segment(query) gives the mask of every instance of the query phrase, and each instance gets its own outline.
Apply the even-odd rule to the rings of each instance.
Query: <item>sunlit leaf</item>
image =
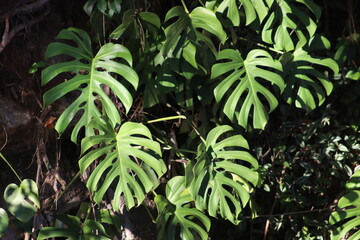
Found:
[[[123,85],[122,81],[125,80],[136,89],[138,85],[138,74],[131,68],[132,60],[131,53],[123,46],[119,44],[108,43],[101,47],[96,56],[93,56],[90,38],[85,31],[73,28],[69,28],[61,31],[57,38],[74,41],[76,47],[63,43],[51,43],[48,47],[46,54],[46,59],[63,54],[73,59],[68,61],[54,64],[48,67],[42,71],[42,85],[46,85],[60,74],[65,73],[69,73],[69,78],[51,89],[44,94],[44,105],[47,106],[68,93],[74,91],[80,91],[80,94],[61,115],[56,122],[55,129],[61,134],[64,132],[77,113],[82,113],[73,130],[71,136],[72,141],[76,142],[81,129],[88,124],[93,118],[100,117],[103,113],[108,116],[113,126],[120,123],[120,115],[115,105],[103,88],[107,85],[121,101],[128,112],[133,102],[132,96],[128,89]],[[86,127],[86,136],[94,135],[93,130]],[[96,101],[102,102],[102,110],[97,106]],[[115,59],[122,59],[126,63],[120,63]],[[123,78],[119,82],[115,76]]]
[[[195,163],[192,168],[193,176],[190,185],[190,191],[195,201],[196,208],[202,211],[207,211],[210,216],[217,217],[219,216],[230,221],[235,224],[239,224],[238,216],[250,199],[250,193],[252,190],[252,186],[256,186],[258,179],[258,173],[253,170],[258,168],[258,161],[247,151],[249,148],[247,141],[240,135],[236,135],[228,137],[223,137],[223,134],[233,130],[230,126],[219,126],[210,131],[206,139],[205,144],[200,145]]]
[[[100,130],[104,134],[84,138],[82,141],[82,153],[84,153],[93,146],[104,142],[104,146],[92,150],[83,156],[79,161],[80,170],[83,172],[96,160],[103,158],[91,174],[86,184],[90,192],[94,194],[94,201],[100,203],[103,197],[110,185],[114,184],[115,188],[113,203],[113,207],[115,211],[119,211],[119,206],[122,195],[124,198],[127,209],[140,205],[145,198],[145,194],[158,184],[152,180],[155,173],[158,179],[165,173],[166,169],[164,162],[160,159],[161,155],[160,144],[152,140],[152,134],[147,127],[139,123],[127,122],[122,124],[117,134],[108,122],[101,119],[102,120],[94,120],[90,127]]]
[[[158,235],[157,239],[177,239],[177,237],[186,240],[198,239],[207,240],[208,238],[208,232],[210,229],[210,220],[206,215],[195,208],[192,208],[189,203],[192,201],[192,197],[189,192],[189,189],[185,188],[185,180],[183,176],[175,176],[166,184],[166,198],[161,195],[156,195],[155,200],[158,211],[158,216],[156,220],[158,231]]]
[[[332,230],[331,239],[334,240],[338,240],[343,239],[344,235],[350,234],[349,239],[353,240],[360,239],[360,229],[359,231],[360,223],[360,186],[359,182],[360,176],[360,172],[358,169],[353,175],[348,182],[346,186],[348,192],[339,200],[336,211],[332,213],[329,219],[329,224],[335,228]]]
[[[38,240],[42,240],[47,239],[58,237],[63,237],[69,240],[87,239],[100,240],[107,240],[111,239],[107,235],[104,227],[101,223],[88,219],[82,223],[78,217],[69,215],[61,214],[56,214],[55,217],[68,227],[45,227],[41,229],[37,238]]]
[[[32,218],[40,207],[40,203],[38,197],[38,189],[36,183],[30,179],[26,179],[21,182],[20,187],[12,183],[7,186],[4,192],[4,200],[7,205],[9,212],[13,215],[19,220],[23,222],[26,222]]]
[[[280,1],[272,1],[273,3],[270,10],[271,14],[267,18],[262,28],[262,40],[267,43],[274,44],[275,49],[290,51],[294,49],[297,42],[306,42],[313,36],[317,28],[317,22],[321,15],[321,9],[311,0],[282,0]],[[298,3],[303,6],[297,7]]]
[[[198,68],[197,64],[194,60],[197,50],[201,48],[203,44],[208,45],[208,47],[213,48],[213,43],[208,36],[199,30],[204,30],[214,35],[222,42],[224,42],[226,38],[226,34],[224,31],[220,22],[216,17],[215,13],[208,9],[203,7],[196,7],[191,13],[187,13],[182,7],[177,6],[168,11],[164,20],[168,22],[176,17],[176,21],[169,25],[165,30],[166,40],[162,49],[164,56],[171,57],[175,56],[180,49],[186,56],[185,58],[193,67]],[[190,52],[191,51],[192,56],[189,56]]]
[[[249,118],[252,111],[253,124],[254,128],[263,129],[268,121],[268,113],[274,110],[277,106],[278,102],[275,96],[264,84],[269,83],[273,86],[277,86],[281,92],[284,88],[284,81],[276,71],[282,71],[281,63],[273,59],[269,53],[263,50],[256,49],[251,51],[244,60],[238,51],[230,49],[225,49],[218,54],[217,58],[220,63],[215,64],[212,68],[211,78],[216,78],[225,74],[225,77],[216,87],[214,91],[216,101],[219,102],[225,98],[225,105],[223,110],[230,120],[236,119],[239,125],[247,128]],[[264,105],[266,102],[268,106]]]
[[[309,44],[302,47],[298,47],[293,53],[289,52],[283,55],[282,59],[284,70],[283,77],[286,81],[286,86],[284,92],[284,99],[290,104],[295,103],[295,106],[307,110],[312,110],[321,105],[332,91],[333,85],[328,77],[324,74],[324,70],[319,69],[331,69],[333,74],[337,74],[339,70],[337,63],[330,58],[313,56],[309,50],[314,49],[313,44],[317,42],[310,41]],[[323,46],[328,44],[325,42]],[[321,39],[325,41],[328,39]]]
[[[2,237],[7,229],[8,227],[9,222],[7,213],[6,212],[3,208],[0,208],[0,237]]]

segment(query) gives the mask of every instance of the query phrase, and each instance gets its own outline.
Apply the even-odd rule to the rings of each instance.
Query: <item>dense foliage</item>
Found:
[[[215,0],[168,2],[160,10],[158,1],[88,0],[84,6],[92,31],[87,31],[74,27],[61,30],[56,41],[48,46],[45,56],[45,66],[41,71],[41,86],[51,85],[43,96],[44,109],[68,94],[74,98],[56,120],[55,129],[62,138],[70,131],[70,140],[82,147],[78,162],[79,171],[74,180],[80,176],[90,194],[89,203],[81,206],[77,215],[54,213],[54,221],[32,233],[34,238],[43,239],[62,237],[69,239],[115,239],[125,232],[125,226],[119,219],[124,214],[151,201],[157,210],[157,216],[148,210],[156,225],[158,239],[217,239],[217,232],[222,232],[222,239],[252,238],[297,239],[360,239],[360,177],[359,50],[359,34],[352,32],[340,39],[334,50],[322,29],[322,8],[313,0]],[[21,222],[29,222],[41,208],[36,183],[29,179],[21,180],[21,185],[10,184],[5,190],[4,197],[8,212]],[[8,213],[0,208],[0,236],[4,233],[9,223]],[[33,70],[42,67],[44,63],[36,63]]]

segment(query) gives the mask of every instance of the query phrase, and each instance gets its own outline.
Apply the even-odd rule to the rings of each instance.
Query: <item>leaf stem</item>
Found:
[[[197,128],[195,123],[194,122],[190,120],[190,116],[182,109],[181,110],[183,114],[184,114],[185,118],[191,126],[196,133],[200,138],[203,143],[205,144],[206,142],[204,138],[200,133]],[[167,102],[166,106],[178,113],[179,113],[179,117],[184,115],[180,115],[180,112],[176,111],[178,110],[173,107],[173,106],[168,103]]]
[[[205,7],[205,4],[201,1],[203,0],[198,0],[199,3],[204,7]]]
[[[203,143],[206,144],[206,141],[202,135],[201,135],[193,121],[191,121],[191,125],[193,129],[200,138]]]
[[[184,1],[185,0],[181,0],[181,2],[184,8],[186,13],[189,14],[189,10],[188,10],[186,5]]]
[[[185,119],[187,118],[183,115],[180,115],[176,116],[172,116],[160,118],[152,120],[150,120],[144,123],[153,123],[163,121],[165,121],[177,119]]]
[[[284,52],[271,47],[265,45],[248,39],[243,37],[239,37],[240,40],[242,40],[250,42],[258,46],[272,51],[280,54],[284,54]]]
[[[81,172],[79,171],[73,178],[70,182],[71,183],[67,184],[66,188],[60,193],[54,202],[57,202],[62,196],[70,187],[74,182],[76,179],[80,177]]]
[[[156,221],[153,216],[149,209],[148,210],[148,206],[145,204],[144,203],[145,208],[153,223],[156,223]]]
[[[19,176],[15,170],[6,159],[0,152],[0,156],[5,162],[16,176],[21,183],[22,181],[22,180]]]

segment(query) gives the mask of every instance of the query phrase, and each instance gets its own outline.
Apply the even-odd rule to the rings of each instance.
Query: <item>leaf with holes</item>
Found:
[[[327,39],[323,38],[313,38],[321,41],[320,47],[312,46],[317,41],[310,41],[309,44],[302,47],[298,47],[293,53],[289,52],[283,55],[281,60],[284,68],[283,77],[286,81],[286,86],[283,94],[286,102],[290,104],[295,103],[296,107],[305,109],[306,111],[312,110],[321,105],[332,91],[333,85],[327,76],[319,69],[330,68],[335,75],[339,70],[337,63],[332,59],[324,57],[313,57],[310,53],[311,50],[317,50],[322,48],[328,45],[327,43]]]
[[[43,227],[40,231],[37,240],[51,239],[57,237],[63,237],[69,240],[87,239],[102,240],[106,240],[111,239],[107,235],[104,227],[101,223],[88,219],[82,223],[78,217],[64,214],[55,214],[55,218],[61,221],[67,227]]]
[[[206,139],[205,143],[200,145],[195,163],[192,167],[192,180],[190,184],[190,191],[195,201],[196,208],[202,211],[207,210],[210,216],[216,217],[219,215],[235,224],[239,224],[238,216],[249,200],[252,189],[252,185],[257,185],[258,179],[258,173],[253,170],[258,168],[258,161],[247,151],[249,148],[247,141],[240,135],[236,135],[228,137],[220,137],[228,132],[234,130],[229,126],[219,126],[210,131]]]
[[[169,181],[166,186],[166,199],[163,195],[158,195],[155,197],[155,201],[158,211],[158,216],[156,220],[158,231],[158,235],[157,239],[177,239],[179,235],[181,239],[188,240],[197,239],[201,239],[205,240],[209,238],[207,233],[210,229],[210,219],[204,214],[197,209],[191,207],[192,198],[188,188],[185,188],[185,176],[176,176]]]
[[[360,239],[360,229],[359,231],[360,223],[360,169],[353,174],[353,175],[347,183],[346,186],[347,193],[342,197],[340,199],[338,203],[337,210],[331,214],[329,220],[329,224],[333,226],[334,228],[331,235],[331,240],[337,240],[344,239],[345,235],[350,234],[349,239],[355,240],[356,239]]]
[[[239,26],[241,18],[241,9],[244,9],[244,16],[246,17],[246,21],[245,25],[249,25],[258,17],[261,23],[267,15],[269,11],[269,7],[273,4],[273,0],[265,0],[267,1],[261,0],[208,0],[205,4],[206,8],[210,9],[214,11],[223,13],[226,12],[227,18],[231,21],[234,26]]]
[[[247,129],[248,119],[250,115],[250,110],[253,109],[253,126],[258,129],[264,129],[268,119],[268,113],[274,110],[277,106],[278,102],[276,98],[265,85],[266,82],[276,86],[282,91],[285,86],[283,79],[276,71],[282,71],[282,67],[280,63],[272,58],[270,54],[263,50],[256,49],[251,51],[244,60],[238,51],[230,49],[226,49],[218,53],[217,60],[222,62],[215,64],[212,68],[212,73],[211,78],[213,79],[226,74],[225,78],[217,85],[214,91],[216,101],[218,102],[226,97],[225,105],[223,110],[230,120],[237,119],[238,124]],[[264,106],[263,102],[268,102],[268,107]],[[263,84],[260,80],[265,80]]]
[[[226,10],[227,14],[227,18],[231,21],[234,26],[239,26],[240,24],[240,14],[239,10],[240,8],[244,8],[244,10],[246,18],[246,25],[248,25],[253,22],[256,18],[257,17],[254,4],[249,0],[224,0],[223,2],[222,0],[216,10],[218,12],[224,13]]]
[[[111,185],[115,186],[113,205],[114,211],[119,211],[119,202],[123,195],[127,209],[140,205],[145,198],[145,194],[155,187],[157,183],[153,180],[160,178],[166,171],[166,167],[164,163],[161,159],[161,151],[159,143],[153,141],[151,133],[147,127],[139,123],[127,122],[121,125],[118,133],[115,133],[110,123],[103,118],[99,120],[95,120],[88,126],[97,129],[104,134],[87,137],[82,140],[82,155],[93,146],[103,143],[103,146],[92,150],[83,156],[79,161],[80,171],[84,172],[95,160],[103,158],[91,174],[87,182],[87,187],[94,195],[94,201],[100,203],[105,193]]]
[[[0,237],[2,237],[7,229],[9,223],[8,216],[6,212],[3,208],[0,208]]]
[[[307,42],[314,34],[317,28],[317,22],[321,15],[321,9],[311,0],[287,0],[277,1],[271,0],[272,4],[270,10],[271,14],[264,20],[264,25],[262,28],[262,40],[267,43],[274,44],[275,49],[290,51],[294,49],[297,42]],[[311,12],[314,16],[313,18],[306,12]]]
[[[179,51],[186,61],[195,68],[197,69],[198,65],[195,58],[197,51],[205,46],[215,51],[213,41],[205,34],[198,29],[204,30],[216,36],[221,42],[225,42],[226,38],[226,34],[220,22],[216,17],[215,13],[208,9],[203,7],[196,7],[191,13],[187,13],[182,7],[178,6],[173,8],[166,14],[165,21],[168,22],[177,18],[176,21],[165,28],[166,40],[162,49],[162,53],[167,57],[173,57],[177,56]]]
[[[46,59],[61,55],[67,55],[71,60],[54,64],[48,67],[42,71],[42,85],[46,85],[61,73],[66,73],[71,77],[51,89],[44,94],[44,105],[47,106],[68,93],[74,91],[79,91],[80,94],[61,115],[56,123],[55,128],[61,135],[63,133],[77,113],[82,113],[73,130],[71,136],[71,141],[76,142],[81,128],[87,125],[93,118],[100,117],[103,113],[108,116],[113,126],[120,123],[120,116],[116,107],[104,89],[108,86],[121,101],[128,112],[133,102],[132,96],[128,89],[120,82],[125,80],[136,89],[138,84],[138,77],[135,71],[131,68],[132,60],[131,53],[123,46],[118,44],[108,43],[101,47],[96,56],[93,55],[90,38],[87,33],[82,30],[74,28],[70,28],[61,31],[57,38],[63,40],[70,40],[77,46],[72,46],[65,43],[56,42],[49,45],[46,54]],[[93,129],[85,128],[86,136],[94,135]],[[121,81],[117,80],[117,77],[121,77]],[[116,61],[121,58],[122,62]],[[102,110],[99,109],[101,105]]]

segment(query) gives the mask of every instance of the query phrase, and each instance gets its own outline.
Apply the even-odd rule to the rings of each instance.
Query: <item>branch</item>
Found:
[[[26,13],[32,12],[42,8],[43,6],[49,2],[51,1],[49,0],[40,0],[33,3],[28,4],[12,9],[10,12],[0,16],[0,21],[2,21],[8,17],[10,17],[10,18],[14,16],[19,15]]]
[[[5,28],[3,36],[2,35],[2,40],[0,44],[0,53],[2,52],[5,47],[9,42],[12,39],[9,39],[9,30],[10,26],[9,21],[9,15],[5,20]]]
[[[47,9],[43,14],[36,18],[34,18],[30,21],[26,22],[27,23],[17,25],[10,30],[9,16],[5,20],[5,30],[3,36],[2,35],[2,40],[0,44],[0,54],[4,49],[10,42],[17,33],[32,26],[33,25],[38,23],[42,20],[43,20],[45,16],[49,13],[49,9]],[[48,1],[50,0],[45,0]]]

